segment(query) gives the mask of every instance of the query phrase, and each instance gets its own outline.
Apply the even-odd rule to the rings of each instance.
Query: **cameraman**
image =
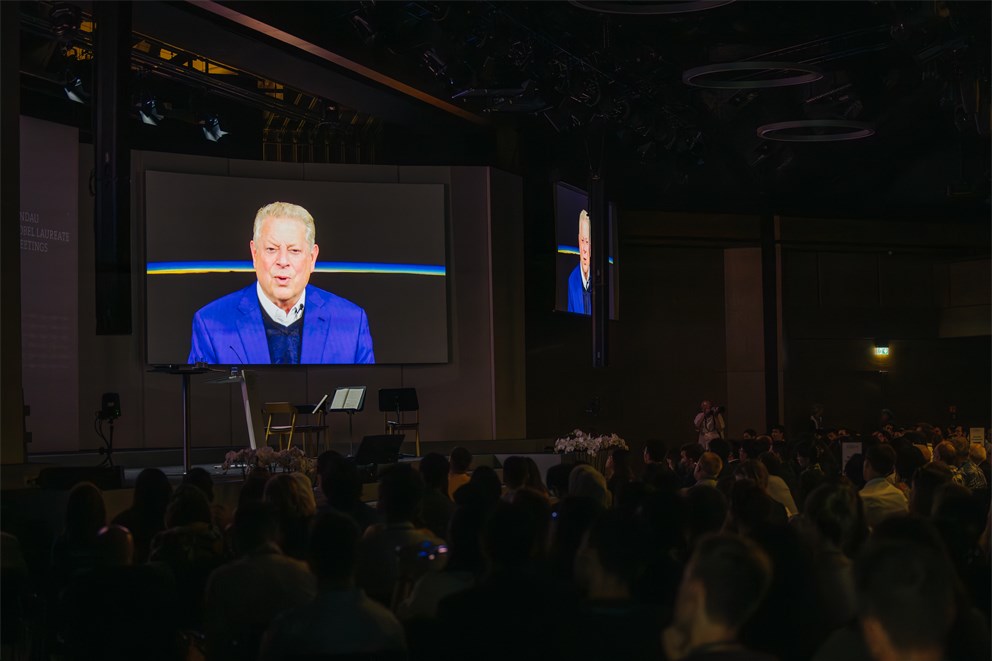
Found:
[[[703,400],[700,405],[700,410],[694,419],[694,425],[698,433],[698,442],[702,445],[704,449],[708,450],[710,440],[717,438],[723,438],[725,424],[722,415],[726,408],[720,406],[715,406],[708,400]]]

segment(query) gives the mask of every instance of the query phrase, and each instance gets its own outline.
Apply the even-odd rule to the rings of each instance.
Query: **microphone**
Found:
[[[245,362],[237,350],[232,346],[234,345],[229,345],[229,347],[239,360],[241,365],[245,365]]]

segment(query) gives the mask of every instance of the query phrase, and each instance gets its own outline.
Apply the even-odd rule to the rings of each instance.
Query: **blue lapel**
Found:
[[[257,296],[256,283],[242,290],[242,295],[238,308],[241,314],[237,322],[238,334],[241,342],[242,356],[246,364],[267,364],[271,362],[260,306]]]
[[[307,285],[303,330],[301,364],[322,364],[324,360],[324,349],[327,345],[327,338],[330,328],[330,311],[327,305],[328,300],[319,289],[311,285]]]

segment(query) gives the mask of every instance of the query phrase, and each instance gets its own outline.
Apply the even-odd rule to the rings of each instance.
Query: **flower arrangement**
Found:
[[[272,470],[280,468],[285,472],[300,471],[311,477],[317,467],[315,459],[308,457],[298,446],[278,451],[267,445],[258,449],[246,448],[236,451],[229,451],[226,455],[221,467],[225,472],[234,467],[240,467],[244,474],[258,467],[262,467]]]
[[[614,448],[629,449],[625,440],[614,433],[595,436],[575,428],[571,433],[556,440],[554,446],[554,451],[559,454],[576,453],[586,453],[591,456],[597,456],[600,452]]]

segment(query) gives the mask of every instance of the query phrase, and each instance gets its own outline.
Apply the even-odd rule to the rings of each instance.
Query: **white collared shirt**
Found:
[[[287,327],[291,325],[302,318],[305,305],[306,290],[304,289],[297,303],[287,313],[273,303],[265,294],[262,289],[260,283],[256,283],[256,289],[258,298],[263,309],[275,322]]]
[[[590,283],[590,278],[588,274],[583,274],[580,267],[580,275],[582,279],[583,287],[584,290],[588,291]],[[591,275],[591,270],[590,273]]]

